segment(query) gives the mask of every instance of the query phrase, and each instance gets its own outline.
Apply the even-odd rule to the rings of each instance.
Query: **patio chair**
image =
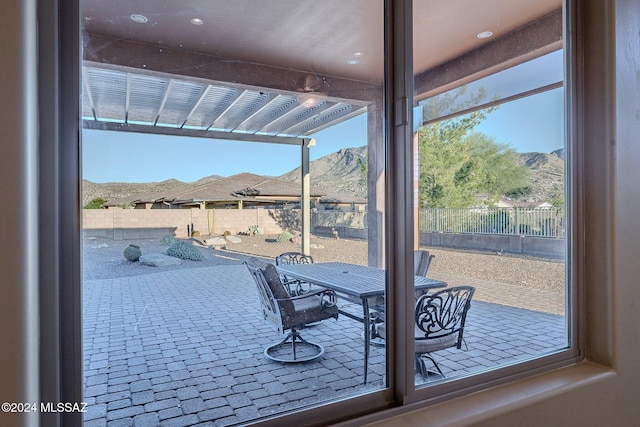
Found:
[[[435,255],[430,255],[429,251],[423,250],[414,250],[414,274],[420,276],[426,277],[430,264]]]
[[[314,263],[313,256],[298,252],[285,252],[275,257],[276,266],[282,265],[303,264],[307,264]],[[290,278],[283,275],[281,276],[284,285],[288,290],[290,295],[294,296],[303,294],[311,291],[312,287],[311,283],[304,282],[298,279]]]
[[[244,261],[257,286],[259,301],[263,317],[274,324],[279,332],[284,333],[289,331],[281,342],[266,347],[264,351],[265,356],[271,360],[286,363],[304,362],[320,358],[324,353],[324,349],[321,345],[304,340],[300,335],[299,330],[307,324],[331,318],[338,318],[337,296],[333,291],[325,289],[314,291],[298,296],[291,296],[286,290],[274,265],[257,259],[253,258],[248,261]]]
[[[430,264],[435,255],[431,255],[429,251],[423,250],[414,250],[414,275],[426,277]],[[383,317],[380,313],[385,312],[385,301],[382,297],[373,302],[372,306],[378,314],[374,315],[379,318]],[[417,300],[425,292],[419,291],[414,292]]]
[[[431,353],[453,347],[460,349],[462,345],[464,328],[467,315],[475,289],[470,286],[458,286],[443,289],[433,293],[422,295],[415,304],[415,353],[416,367],[426,381],[429,371],[426,364],[427,359],[431,362],[439,374],[444,377],[441,369]],[[377,333],[384,338],[386,334],[386,328],[384,322],[377,327]]]

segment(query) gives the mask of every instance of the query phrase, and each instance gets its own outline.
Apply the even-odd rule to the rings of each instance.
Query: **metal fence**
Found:
[[[565,212],[564,208],[548,207],[541,208],[468,208],[464,209],[442,208],[426,208],[420,210],[420,232],[438,232],[488,234],[517,235],[556,238],[564,238],[566,230]],[[316,211],[312,216],[313,226],[335,227],[340,226],[358,229],[366,228],[366,212],[330,211]]]
[[[442,232],[488,234],[523,235],[554,238],[564,238],[566,222],[564,208],[549,207],[551,208],[473,208],[465,209],[429,208],[420,210],[420,231],[427,232]]]

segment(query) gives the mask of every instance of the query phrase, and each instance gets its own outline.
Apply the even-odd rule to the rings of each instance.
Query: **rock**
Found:
[[[230,243],[241,243],[242,241],[242,239],[236,236],[230,235],[228,236],[226,236],[226,240]]]
[[[224,237],[215,237],[205,240],[205,244],[210,247],[213,246],[223,246],[227,243]]]
[[[151,253],[153,254],[143,255],[139,258],[139,262],[144,265],[156,267],[159,267],[175,265],[180,265],[182,262],[182,260],[178,258],[159,253]]]

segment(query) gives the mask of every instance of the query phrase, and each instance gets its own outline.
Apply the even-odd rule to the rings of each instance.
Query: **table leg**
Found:
[[[369,310],[368,301],[367,297],[362,299],[363,313],[364,335],[365,346],[364,347],[364,384],[368,383],[367,382],[368,366],[369,353],[370,349],[371,331],[371,320],[369,316]]]

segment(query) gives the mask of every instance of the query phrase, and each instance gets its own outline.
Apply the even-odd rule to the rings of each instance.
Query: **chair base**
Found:
[[[291,330],[282,341],[265,348],[264,355],[270,360],[283,363],[298,363],[305,362],[317,359],[323,356],[324,352],[324,348],[320,345],[306,340],[301,337],[297,330]]]
[[[427,380],[430,373],[434,375],[438,375],[442,378],[445,378],[445,376],[437,363],[431,354],[426,353],[424,354],[416,354],[416,367],[419,371],[425,381]],[[435,369],[427,369],[425,358],[429,360]]]
[[[381,337],[376,335],[374,338],[373,335],[370,339],[370,344],[374,346],[380,347],[384,347],[386,344],[385,339]],[[359,335],[361,335],[361,338],[364,342],[365,338],[365,333],[363,332]]]

